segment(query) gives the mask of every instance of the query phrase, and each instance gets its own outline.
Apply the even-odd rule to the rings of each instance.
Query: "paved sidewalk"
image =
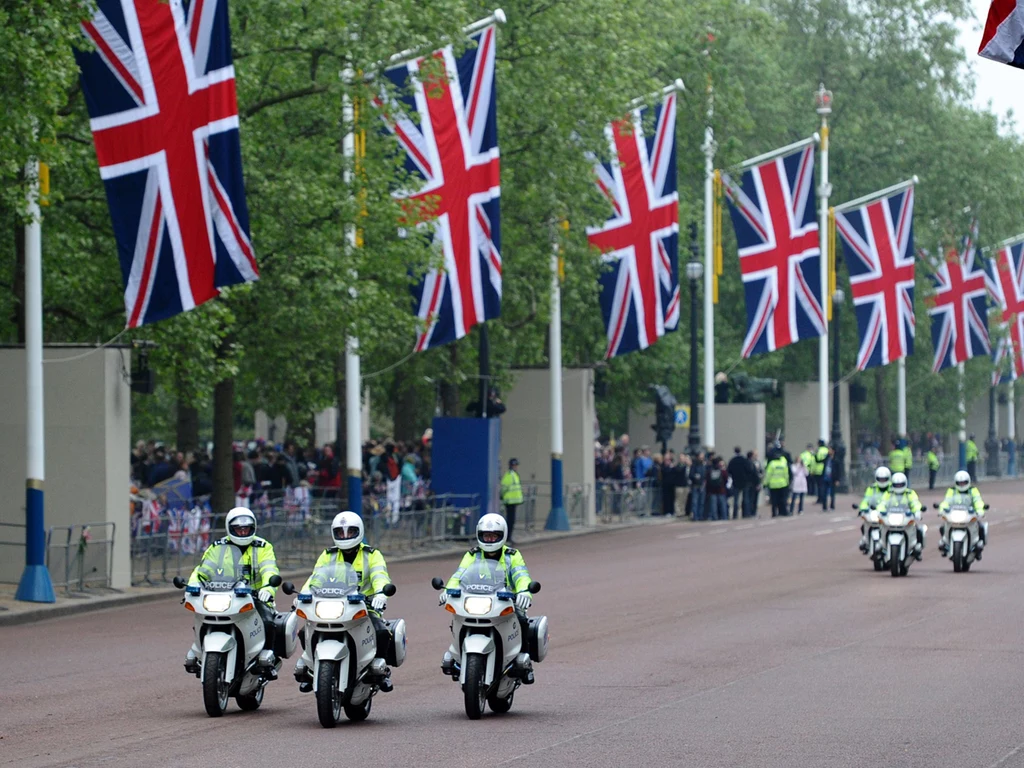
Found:
[[[69,594],[62,590],[58,591],[56,602],[51,604],[21,602],[14,599],[16,589],[15,585],[0,585],[0,627],[58,618],[85,612],[116,608],[132,604],[172,598],[181,591],[171,586],[137,586],[121,590],[101,589]],[[596,527],[575,529],[563,532],[540,531],[516,536],[516,544],[534,545],[565,538],[627,529],[647,525],[660,525],[673,522],[677,519],[659,517],[635,518],[621,522],[599,522]],[[454,545],[447,548],[388,558],[389,563],[454,557],[465,550],[465,545]],[[284,580],[297,580],[308,575],[309,569],[282,572]]]

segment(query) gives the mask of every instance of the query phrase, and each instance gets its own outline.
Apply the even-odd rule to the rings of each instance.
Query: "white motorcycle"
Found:
[[[453,641],[442,662],[442,672],[461,684],[464,694],[466,715],[472,720],[480,719],[486,703],[494,713],[505,713],[511,709],[515,692],[521,684],[533,683],[532,662],[542,662],[547,655],[548,635],[548,621],[546,616],[527,619],[524,639],[524,624],[515,610],[514,593],[507,589],[504,570],[479,562],[469,567],[461,578],[459,587],[447,590],[448,597],[445,608],[453,617],[451,626]],[[530,582],[529,591],[535,595],[542,588],[538,582]],[[443,579],[433,578],[432,585],[437,591],[444,587]]]
[[[875,504],[866,510],[860,510],[859,504],[854,504],[853,508],[858,511],[864,527],[867,540],[867,549],[865,553],[871,560],[875,571],[880,571],[884,569],[884,555],[882,543],[881,520]]]
[[[367,596],[359,592],[360,576],[351,564],[343,561],[317,568],[310,578],[310,591],[299,593],[294,609],[296,615],[305,620],[303,639],[303,658],[312,674],[319,723],[326,728],[332,728],[341,720],[342,712],[350,721],[363,721],[369,716],[374,695],[381,690],[380,685],[391,674],[388,665],[400,667],[406,656],[406,632],[404,619],[387,622],[390,631],[378,637],[367,607]],[[388,583],[381,592],[389,597],[396,593],[395,585]],[[295,594],[295,587],[287,582],[282,589],[286,594]],[[378,642],[387,644],[379,654]]]
[[[952,504],[948,511],[943,512],[937,502],[933,507],[940,510],[939,514],[943,521],[946,529],[949,548],[949,556],[953,563],[954,573],[967,572],[980,553],[980,528],[985,524],[970,504]]]
[[[922,540],[928,528],[920,523],[907,505],[901,504],[886,510],[885,514],[879,515],[881,523],[884,548],[883,568],[888,567],[893,577],[907,575],[909,567],[915,558],[916,536],[917,526],[921,524]]]
[[[245,581],[206,581],[200,586],[190,586],[179,576],[172,581],[177,588],[187,590],[182,602],[188,611],[193,612],[196,643],[202,650],[198,675],[202,682],[204,704],[209,717],[219,717],[227,710],[229,698],[234,697],[241,710],[254,711],[262,704],[266,682],[276,679],[283,660],[293,654],[297,640],[297,618],[292,614],[274,614],[273,641],[267,648],[267,629],[256,605],[254,592]],[[281,576],[272,576],[269,584],[274,587],[281,584]]]

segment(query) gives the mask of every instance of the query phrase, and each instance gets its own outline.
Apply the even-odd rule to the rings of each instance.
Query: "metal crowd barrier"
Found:
[[[111,580],[116,524],[112,522],[97,522],[47,528],[46,553],[47,565],[54,587],[63,587],[67,593],[86,591],[91,588],[110,588]]]
[[[0,569],[0,584],[18,584],[20,580],[25,551],[25,524],[0,522],[0,560],[4,565]]]
[[[597,483],[596,507],[598,520],[606,522],[618,517],[619,522],[630,517],[645,517],[651,515],[657,501],[653,480],[631,481],[604,480]]]
[[[524,501],[517,512],[516,530],[532,532],[544,529],[551,506],[551,484],[543,482],[531,482],[523,484]],[[571,528],[582,527],[586,525],[589,502],[591,495],[591,486],[587,484],[565,484],[563,491],[563,502]]]

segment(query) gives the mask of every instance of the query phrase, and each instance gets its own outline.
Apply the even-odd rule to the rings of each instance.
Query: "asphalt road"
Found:
[[[399,591],[387,613],[406,618],[409,626],[409,659],[394,674],[395,692],[377,696],[368,722],[324,730],[318,725],[312,696],[299,694],[288,673],[269,687],[262,710],[209,719],[203,711],[199,684],[180,667],[193,622],[175,599],[0,630],[0,765],[35,766],[295,766],[343,764],[361,766],[684,766],[991,768],[1024,765],[1024,666],[1020,647],[1024,629],[1024,509],[1018,502],[1024,483],[990,486],[991,546],[969,574],[954,574],[950,561],[938,557],[934,512],[925,557],[901,580],[874,571],[856,549],[857,531],[848,498],[837,513],[810,512],[794,519],[695,524],[681,522],[550,542],[525,552],[533,577],[545,585],[532,612],[551,616],[551,649],[534,686],[519,689],[511,713],[467,721],[460,689],[438,672],[448,638],[446,615],[438,606],[428,578],[451,573],[454,561],[421,561],[391,566]]]

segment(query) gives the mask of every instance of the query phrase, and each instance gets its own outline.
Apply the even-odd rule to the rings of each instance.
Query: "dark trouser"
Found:
[[[818,490],[818,476],[809,473],[807,480],[808,484],[808,490],[807,492],[813,496],[817,496]]]
[[[823,482],[821,492],[821,502],[824,510],[829,508],[829,499],[831,499],[831,509],[835,510],[835,484],[831,482],[827,483]]]
[[[675,509],[676,485],[664,485],[662,488],[662,511],[663,515],[668,516],[675,514]]]
[[[972,483],[976,482],[976,468],[977,464],[976,460],[967,462],[967,470],[970,476]]]
[[[507,538],[510,543],[513,538],[513,531],[515,523],[517,504],[506,504],[505,509],[505,515],[508,531]]]
[[[803,512],[803,505],[805,494],[806,493],[800,492],[801,493],[793,492],[790,498],[789,507],[789,513],[792,517],[797,500],[799,500],[798,514]]]
[[[733,492],[733,511],[732,515],[733,519],[737,519],[748,516],[748,504],[746,494],[746,489],[738,487],[734,487]]]
[[[935,486],[937,471],[936,469],[929,469],[929,490],[933,490]]]
[[[265,641],[264,646],[264,650],[274,650],[276,610],[274,606],[264,603],[258,599],[254,599],[253,602],[257,612],[263,622],[264,626]]]
[[[816,478],[817,493],[816,494],[818,503],[822,503],[824,506],[826,489],[827,484],[823,476],[818,475]]]
[[[377,649],[377,657],[386,659],[392,654],[389,654],[390,646],[393,641],[393,637],[387,624],[379,614],[371,611],[370,618],[375,630]]]
[[[744,517],[757,516],[757,508],[758,488],[753,486],[743,489],[743,511]]]
[[[771,502],[772,513],[772,517],[785,516],[787,512],[786,507],[786,503],[788,491],[788,487],[777,488],[769,489],[769,493]]]

